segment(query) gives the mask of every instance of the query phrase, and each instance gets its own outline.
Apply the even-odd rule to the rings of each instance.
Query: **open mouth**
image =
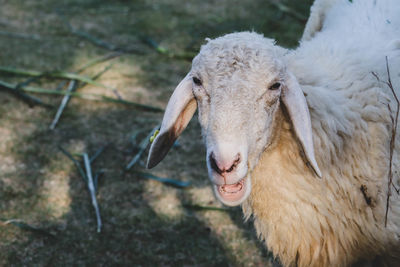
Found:
[[[226,205],[231,206],[235,206],[241,204],[247,197],[249,193],[250,185],[249,186],[249,181],[246,176],[245,178],[241,179],[238,183],[232,184],[218,185],[214,185],[214,190],[217,196],[220,200],[222,202]]]
[[[242,180],[235,184],[229,185],[216,186],[218,187],[218,191],[222,194],[227,196],[237,194],[243,190],[244,180],[243,178]]]

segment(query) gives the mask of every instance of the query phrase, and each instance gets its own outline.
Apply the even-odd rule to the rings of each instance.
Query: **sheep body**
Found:
[[[289,50],[276,46],[273,41],[255,33],[246,32],[229,34],[207,42],[193,61],[192,69],[175,90],[168,104],[161,128],[150,149],[148,166],[153,167],[165,156],[173,142],[183,130],[198,107],[203,136],[207,147],[207,161],[209,173],[217,197],[227,205],[241,204],[246,218],[253,218],[255,227],[260,237],[285,266],[347,266],[362,260],[374,260],[377,264],[400,264],[400,196],[394,192],[394,186],[388,187],[392,192],[386,226],[385,220],[390,154],[390,143],[394,117],[397,106],[390,88],[383,82],[388,80],[385,56],[388,60],[391,80],[397,91],[400,85],[400,4],[395,0],[376,1],[372,0],[337,1],[316,0],[301,42],[297,49]],[[399,157],[400,134],[397,134],[393,160],[393,185],[400,188]],[[223,198],[224,186],[247,190],[237,198]],[[311,118],[312,143],[307,145],[308,136],[303,139],[301,126],[307,125],[307,117]],[[229,172],[222,172],[231,165],[229,155],[240,156]],[[278,80],[284,84],[273,90],[267,90]],[[300,121],[297,112],[307,115]],[[202,82],[192,81],[193,77]]]
[[[288,67],[296,76],[306,95],[312,121],[316,158],[324,176],[322,181],[316,182],[315,177],[308,172],[299,151],[291,133],[289,121],[282,125],[279,143],[276,148],[263,154],[252,174],[253,190],[243,207],[246,218],[253,215],[257,231],[274,253],[285,265],[310,266],[343,266],[354,263],[358,258],[371,259],[378,255],[392,256],[392,261],[399,264],[400,230],[400,199],[391,186],[392,194],[386,228],[385,223],[386,200],[388,192],[389,151],[392,125],[391,117],[395,116],[396,104],[390,88],[376,79],[372,71],[383,81],[389,80],[384,59],[387,55],[393,85],[398,89],[400,85],[400,50],[397,44],[400,36],[400,5],[395,1],[355,1],[351,3],[343,0],[328,9],[322,27],[302,42],[300,46],[286,55]],[[399,136],[396,137],[396,149],[393,156],[394,185],[399,188],[398,160]]]

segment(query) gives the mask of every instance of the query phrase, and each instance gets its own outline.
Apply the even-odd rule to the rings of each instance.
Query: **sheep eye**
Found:
[[[272,90],[276,90],[280,88],[281,84],[282,83],[275,83],[268,89]]]
[[[193,77],[193,81],[196,85],[201,86],[202,84],[201,80],[199,78],[195,77]]]

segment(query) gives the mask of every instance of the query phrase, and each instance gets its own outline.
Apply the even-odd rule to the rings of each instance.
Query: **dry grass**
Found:
[[[207,179],[203,148],[198,124],[194,119],[179,140],[179,144],[152,173],[156,175],[191,182],[191,186],[185,189],[175,188],[159,182],[142,178],[133,171],[144,171],[144,157],[128,172],[125,167],[139,149],[131,141],[132,132],[143,130],[136,140],[140,140],[163,118],[161,113],[144,112],[128,106],[72,98],[54,131],[48,130],[56,111],[36,106],[32,108],[10,94],[0,90],[0,220],[17,219],[50,233],[53,237],[9,224],[0,224],[0,266],[48,266],[89,265],[104,266],[122,265],[131,266],[178,265],[259,266],[271,264],[271,257],[256,237],[252,225],[244,222],[239,208],[222,211],[192,209],[196,205],[220,207],[213,195]],[[34,1],[18,0],[12,1],[0,0],[0,65],[40,71],[63,71],[74,72],[95,58],[106,55],[109,51],[73,34],[63,21],[60,14],[74,27],[116,46],[139,49],[142,54],[125,54],[87,69],[81,74],[91,77],[113,62],[113,66],[96,81],[113,88],[117,88],[117,92],[92,85],[81,88],[77,92],[100,94],[164,108],[173,89],[190,67],[190,62],[161,54],[143,40],[150,38],[172,53],[196,53],[205,37],[214,37],[228,32],[253,29],[276,39],[285,46],[295,46],[303,27],[303,22],[266,1],[190,1],[164,0],[110,1],[78,0],[60,1],[50,0]],[[102,170],[97,193],[103,225],[101,234],[96,233],[96,218],[85,183],[73,164],[57,149],[60,145],[72,153],[93,153],[106,144],[110,144],[92,165],[94,171]],[[307,16],[310,2],[300,4],[293,1],[282,1],[297,13]],[[35,81],[33,85],[55,90],[60,80],[46,78]],[[23,82],[26,77],[0,73],[0,80],[12,83]],[[63,96],[50,96],[36,95],[48,103],[58,106]]]

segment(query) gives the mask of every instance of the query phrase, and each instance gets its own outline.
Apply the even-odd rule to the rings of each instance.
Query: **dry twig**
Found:
[[[8,92],[25,102],[31,107],[35,106],[33,105],[38,105],[42,106],[46,108],[54,108],[52,105],[44,102],[40,99],[36,97],[27,94],[22,91],[20,85],[16,85],[11,87],[4,83],[4,85],[0,80],[0,90],[3,90]]]
[[[135,47],[120,47],[116,45],[109,43],[90,34],[82,30],[74,28],[70,23],[63,15],[60,11],[59,13],[61,18],[72,34],[84,39],[97,46],[115,52],[142,55],[146,54],[146,51],[139,49]],[[165,48],[160,46],[159,44],[149,37],[145,36],[142,35],[142,43],[143,43],[153,49],[158,53],[167,57],[172,58],[181,59],[191,61],[196,54],[189,52],[175,53],[170,51]]]
[[[392,111],[389,104],[388,107],[392,123],[392,134],[390,142],[390,155],[389,162],[388,185],[388,189],[386,202],[385,223],[385,228],[387,225],[387,220],[389,208],[390,200],[392,193],[391,188],[392,190],[392,186],[399,195],[400,190],[396,188],[393,182],[393,154],[395,147],[396,136],[397,132],[398,118],[399,116],[400,102],[396,93],[393,86],[391,79],[389,66],[388,61],[388,56],[385,57],[386,63],[386,69],[388,77],[388,81],[381,81],[378,75],[374,71],[372,73],[378,81],[383,83],[387,85],[390,89],[395,99],[397,105],[396,108],[396,114],[395,119],[392,115]]]
[[[54,130],[56,125],[58,122],[60,118],[62,113],[70,99],[71,95],[67,94],[68,95],[64,95],[64,96],[59,107],[55,116],[50,126],[48,127],[52,130]],[[68,93],[75,91],[75,90],[77,87],[77,81],[75,80],[73,80],[69,82],[69,84],[67,90]]]
[[[12,225],[17,227],[23,230],[29,231],[35,233],[54,238],[56,237],[55,235],[51,233],[44,229],[33,226],[24,222],[24,221],[17,219],[10,219],[8,220],[0,219],[0,226],[3,225],[3,226]]]
[[[0,31],[0,36],[8,37],[10,38],[14,38],[30,40],[40,41],[41,39],[41,37],[39,35],[33,34],[17,33],[13,32]]]
[[[95,186],[93,180],[91,166],[89,157],[87,153],[84,153],[83,156],[86,171],[86,175],[88,179],[87,183],[89,191],[91,196],[92,202],[92,204],[95,210],[97,222],[97,232],[100,233],[101,231],[102,223],[100,215],[100,211],[98,205],[96,197]]]
[[[72,95],[68,94],[66,96],[65,94],[55,116],[49,128],[54,131],[56,125],[58,122],[60,118],[62,113],[69,101]],[[69,81],[69,85],[67,89],[67,93],[71,93],[78,89],[78,83],[76,80]],[[93,80],[95,80],[112,67],[109,65],[102,71],[91,78]],[[82,83],[79,87],[83,87],[87,84],[86,83]]]
[[[36,77],[47,77],[59,79],[75,80],[86,83],[103,88],[113,90],[114,88],[99,83],[88,77],[77,74],[76,73],[60,71],[46,72],[41,72],[33,70],[27,70],[4,66],[0,66],[0,72],[9,73],[9,74]]]
[[[69,92],[53,90],[50,90],[42,88],[29,86],[25,86],[20,88],[21,91],[41,94],[56,95],[69,95],[88,100],[97,101],[110,102],[123,104],[132,106],[139,109],[152,112],[164,112],[164,110],[160,108],[148,105],[138,103],[126,100],[117,99],[103,95],[91,93],[85,93]],[[5,82],[0,80],[0,89],[4,87],[9,90],[15,90],[16,85]]]
[[[81,164],[72,156],[72,154],[67,151],[67,150],[60,146],[58,146],[58,147],[62,153],[68,157],[74,164],[77,168],[81,176],[84,180],[86,182],[88,180],[82,167],[81,168]]]

